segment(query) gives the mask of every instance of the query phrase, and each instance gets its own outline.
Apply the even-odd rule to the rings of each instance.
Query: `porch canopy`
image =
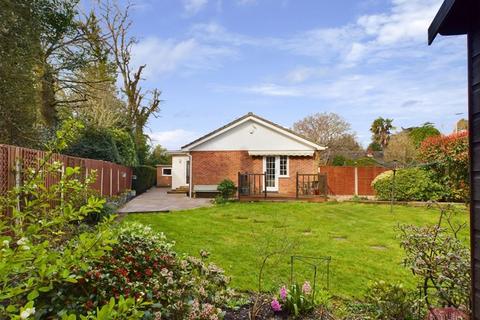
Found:
[[[252,151],[248,151],[249,156],[309,156],[309,157],[314,155],[314,151],[313,150],[291,151],[284,151],[286,150],[281,151],[261,150],[256,150]]]

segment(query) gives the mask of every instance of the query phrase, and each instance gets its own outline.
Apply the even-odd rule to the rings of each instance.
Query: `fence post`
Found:
[[[113,170],[111,165],[109,165],[110,169],[110,190],[109,195],[112,196],[113,186],[112,187],[113,183],[113,172],[112,172]]]
[[[358,196],[358,167],[355,166],[354,170],[355,178],[354,191],[354,195]]]
[[[103,197],[104,193],[103,195],[104,183],[104,169],[103,165],[102,165],[100,173],[100,193]]]

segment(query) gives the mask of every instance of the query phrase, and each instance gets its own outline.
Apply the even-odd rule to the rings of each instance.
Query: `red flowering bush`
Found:
[[[448,194],[445,200],[462,201],[468,199],[469,189],[469,165],[468,142],[468,132],[464,131],[459,133],[443,136],[437,136],[428,138],[422,142],[419,152],[419,157],[422,162],[428,163],[427,167],[434,175],[435,180],[445,186],[448,190]]]
[[[76,289],[79,293],[83,293],[82,308],[92,309],[102,305],[109,301],[112,297],[117,299],[121,296],[140,299],[150,305],[144,313],[144,319],[206,319],[213,320],[223,318],[223,313],[220,307],[224,305],[233,292],[227,288],[229,279],[225,276],[223,271],[214,265],[205,263],[208,254],[202,250],[200,258],[177,255],[173,249],[173,244],[167,241],[163,234],[154,232],[150,228],[137,223],[125,225],[118,230],[117,242],[107,254],[103,256],[101,262],[92,265],[88,271],[84,273]]]

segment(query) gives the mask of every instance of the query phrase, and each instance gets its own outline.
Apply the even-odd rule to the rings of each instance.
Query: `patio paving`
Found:
[[[197,198],[190,198],[182,194],[167,194],[168,188],[155,188],[155,187],[136,197],[127,203],[117,211],[120,213],[129,213],[152,212],[166,212],[206,207],[211,206],[211,199]]]

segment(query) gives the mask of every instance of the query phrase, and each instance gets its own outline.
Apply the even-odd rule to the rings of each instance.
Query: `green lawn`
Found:
[[[298,255],[315,256],[331,256],[331,291],[336,295],[346,297],[359,297],[370,280],[402,281],[413,286],[414,281],[409,271],[402,266],[403,251],[399,246],[397,225],[407,223],[423,225],[436,223],[438,216],[438,210],[398,206],[394,207],[394,213],[390,214],[390,207],[386,205],[378,205],[347,203],[291,203],[236,203],[167,214],[133,214],[128,216],[125,221],[139,221],[165,233],[169,239],[176,241],[177,251],[197,256],[200,249],[207,249],[211,254],[210,260],[225,269],[227,274],[232,277],[232,287],[242,290],[255,289],[259,263],[259,252],[265,251],[266,242],[278,247],[279,241],[296,244],[294,253]],[[266,290],[288,281],[290,272],[289,255],[283,255],[274,259],[267,265],[265,283]],[[296,279],[311,277],[312,272],[306,267],[296,267]],[[468,220],[467,211],[458,218]],[[462,235],[466,239],[468,230]]]

